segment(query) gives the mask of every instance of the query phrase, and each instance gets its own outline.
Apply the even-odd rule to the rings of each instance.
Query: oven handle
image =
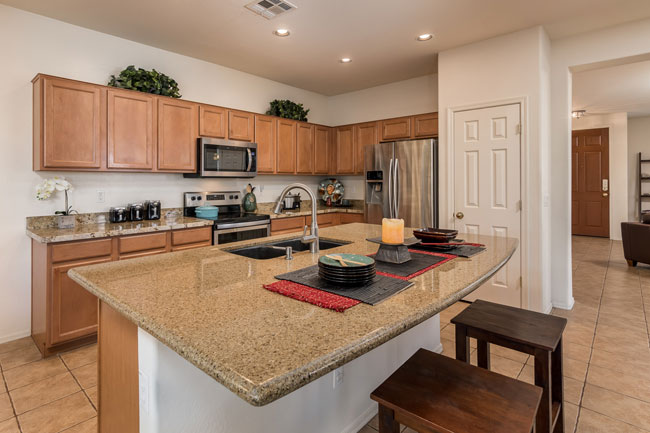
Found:
[[[263,228],[270,227],[270,223],[262,223],[261,225],[259,221],[253,221],[251,222],[241,223],[221,224],[219,228],[215,227],[214,231],[218,233],[228,233],[240,231],[239,229],[247,230],[251,230]]]
[[[248,161],[248,165],[246,171],[250,173],[251,169],[253,162],[253,158],[251,148],[247,148]]]

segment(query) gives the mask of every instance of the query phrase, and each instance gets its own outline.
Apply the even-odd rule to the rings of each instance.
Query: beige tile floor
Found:
[[[573,292],[576,303],[572,311],[553,310],[552,314],[568,318],[568,324],[564,335],[565,413],[565,433],[631,433],[650,432],[650,352],[649,345],[650,319],[650,266],[640,264],[635,268],[628,267],[624,259],[621,242],[585,237],[573,237]],[[533,359],[524,354],[493,346],[491,350],[492,369],[502,374],[532,383],[533,379]],[[448,322],[468,305],[459,302],[441,313],[442,341],[445,355],[454,357],[454,325]],[[358,433],[374,433],[377,429],[376,417]],[[474,342],[471,354],[475,364],[476,355]],[[406,428],[403,433],[413,431]]]
[[[575,307],[572,311],[554,310],[553,314],[565,317],[569,320],[565,334],[565,431],[577,433],[624,432],[650,432],[650,353],[648,336],[650,319],[650,266],[640,265],[636,268],[629,268],[623,258],[621,243],[603,239],[576,237],[573,242],[573,263]],[[29,337],[0,345],[0,433],[67,433],[96,432],[96,381],[97,350],[95,344],[43,360]],[[531,382],[533,378],[533,363],[527,355],[492,346],[492,368],[499,373]],[[454,329],[448,321],[467,305],[459,302],[441,313],[442,341],[445,355],[454,356]],[[359,433],[373,433],[377,431],[377,421],[375,417]],[[409,428],[402,433],[414,433]],[[476,356],[473,343],[472,358]]]

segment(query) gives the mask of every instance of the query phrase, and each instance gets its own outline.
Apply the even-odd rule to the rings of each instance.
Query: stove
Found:
[[[214,220],[213,245],[219,245],[227,243],[270,236],[270,216],[244,212],[240,205],[243,195],[236,191],[226,191],[224,192],[184,192],[184,216],[196,217],[196,208],[202,206],[217,206],[219,210],[218,216],[214,218],[202,218]]]

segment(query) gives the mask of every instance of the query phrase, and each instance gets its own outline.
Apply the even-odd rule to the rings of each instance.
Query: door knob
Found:
[[[464,214],[461,212],[457,212],[455,216],[456,216],[457,219],[462,219],[464,218]]]
[[[603,198],[604,197],[608,197],[608,193],[607,192],[603,192],[605,193],[602,193]]]

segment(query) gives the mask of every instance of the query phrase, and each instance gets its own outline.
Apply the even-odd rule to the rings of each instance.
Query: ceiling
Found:
[[[537,25],[545,25],[551,37],[556,38],[640,19],[650,16],[650,0],[548,0],[544,1],[496,0],[290,0],[299,8],[268,21],[243,7],[249,0],[62,0],[0,0],[1,3],[102,32],[204,60],[326,95],[334,95],[433,73],[437,68],[436,53],[446,49]],[[281,27],[291,29],[291,36],[281,39],[271,32]],[[421,33],[433,33],[437,36],[427,43],[414,40]],[[354,60],[348,64],[342,64],[337,60],[347,56]]]
[[[637,62],[581,72],[574,73],[572,78],[573,88],[573,98],[572,102],[573,110],[586,110],[588,114],[601,114],[627,112],[630,117],[645,116],[650,116],[650,60]]]

